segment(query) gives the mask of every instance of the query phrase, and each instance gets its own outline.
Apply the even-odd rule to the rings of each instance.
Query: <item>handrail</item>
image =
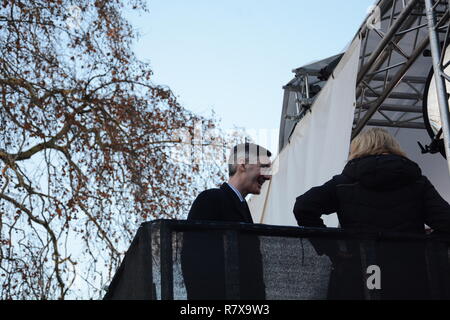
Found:
[[[434,240],[446,242],[450,242],[450,234],[435,234],[425,235],[409,233],[395,232],[383,230],[365,229],[318,228],[281,226],[227,222],[209,221],[166,220],[162,219],[144,223],[141,226],[150,225],[160,225],[171,229],[177,232],[220,230],[224,231],[227,230],[239,231],[243,233],[249,233],[256,234],[260,236],[289,237],[299,238],[312,237],[339,238],[390,240]]]

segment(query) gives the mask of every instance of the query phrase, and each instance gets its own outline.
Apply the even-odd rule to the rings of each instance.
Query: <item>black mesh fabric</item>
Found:
[[[210,300],[236,299],[251,300],[347,300],[450,299],[450,278],[448,241],[441,238],[395,235],[384,236],[379,233],[373,233],[315,230],[295,228],[280,228],[265,226],[249,226],[240,224],[194,223],[171,221],[157,221],[141,227],[111,285],[105,299]]]

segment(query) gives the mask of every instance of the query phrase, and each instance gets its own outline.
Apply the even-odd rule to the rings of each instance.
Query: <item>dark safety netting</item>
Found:
[[[111,284],[104,299],[203,300],[220,300],[224,299],[239,300],[323,300],[330,299],[383,300],[406,299],[450,299],[449,237],[434,235],[423,236],[358,230],[316,229],[228,223],[216,223],[161,220],[142,224]]]

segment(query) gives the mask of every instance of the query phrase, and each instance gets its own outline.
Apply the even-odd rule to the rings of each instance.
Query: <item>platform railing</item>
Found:
[[[263,258],[264,279],[266,283],[267,299],[329,299],[330,286],[334,285],[329,280],[330,272],[343,273],[340,277],[353,277],[350,273],[353,267],[336,270],[339,263],[335,263],[332,255],[327,256],[327,248],[350,247],[361,271],[361,287],[363,291],[363,299],[373,300],[386,299],[383,290],[371,287],[366,283],[372,275],[367,272],[371,266],[378,266],[383,258],[385,265],[394,265],[394,270],[406,258],[409,262],[402,267],[406,274],[423,262],[424,266],[422,277],[426,280],[428,290],[426,297],[432,299],[450,299],[449,235],[422,235],[363,230],[323,229],[242,224],[238,223],[194,222],[170,220],[160,220],[142,224],[110,286],[104,299],[133,299],[164,300],[187,299],[183,279],[183,273],[180,267],[180,252],[183,245],[183,234],[210,234],[214,237],[223,237],[223,259],[226,284],[226,299],[236,300],[240,299],[240,261],[243,256],[238,253],[247,236],[261,239],[261,254]],[[395,279],[391,276],[384,279],[381,269],[381,282],[384,287],[389,287],[389,279]],[[393,257],[392,261],[386,261],[387,257]],[[205,251],[204,255],[206,260],[209,253]],[[398,256],[393,250],[398,247]],[[310,281],[315,276],[318,280]],[[317,286],[322,288],[307,288]]]

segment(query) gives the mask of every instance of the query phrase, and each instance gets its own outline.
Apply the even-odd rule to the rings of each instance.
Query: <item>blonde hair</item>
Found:
[[[380,128],[372,128],[360,134],[352,141],[350,149],[349,161],[355,159],[371,155],[392,154],[401,156],[406,157],[405,152],[401,148],[399,144],[396,139],[385,130]]]

